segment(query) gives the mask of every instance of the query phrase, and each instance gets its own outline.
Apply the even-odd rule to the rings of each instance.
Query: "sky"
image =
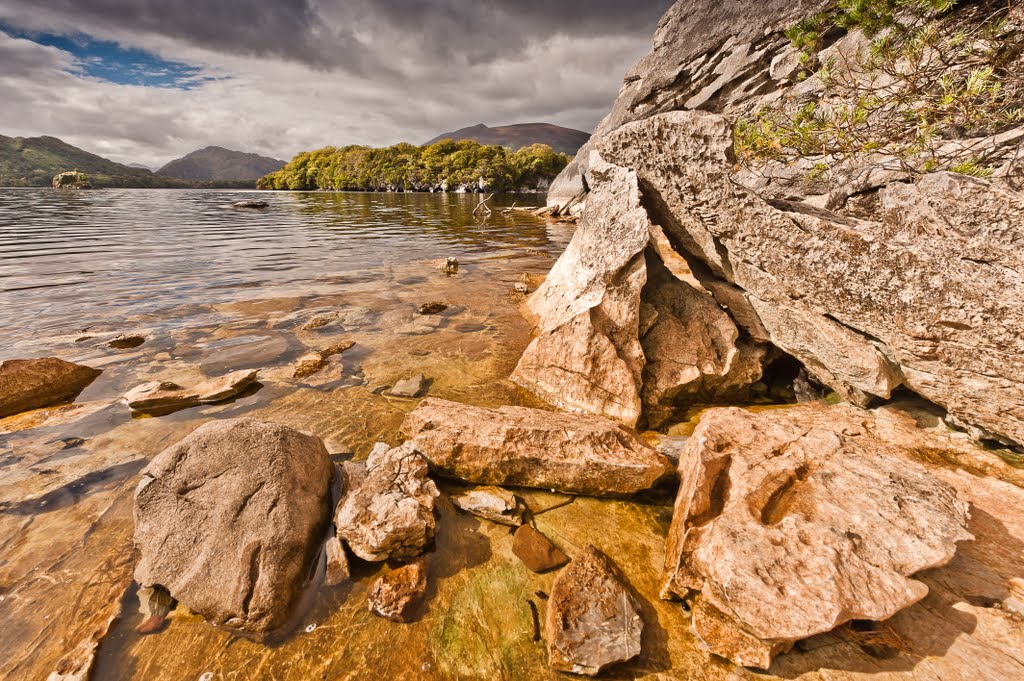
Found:
[[[387,145],[403,141],[419,144],[439,134],[472,125],[546,122],[590,131],[608,111],[628,69],[649,50],[651,37],[670,0],[224,0],[0,0],[0,134],[11,136],[51,135],[116,161],[157,167],[192,150],[213,145],[289,159],[300,150],[343,144]]]

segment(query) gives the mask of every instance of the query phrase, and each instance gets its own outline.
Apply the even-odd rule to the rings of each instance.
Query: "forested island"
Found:
[[[258,180],[257,188],[280,190],[417,191],[525,191],[546,190],[549,184],[571,162],[571,157],[544,144],[536,144],[514,151],[500,145],[483,145],[470,140],[456,141],[448,139],[425,146],[402,143],[385,148],[352,145],[338,148],[330,147],[298,154],[282,169]]]

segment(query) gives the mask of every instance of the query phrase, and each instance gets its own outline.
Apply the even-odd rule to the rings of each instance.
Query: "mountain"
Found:
[[[480,124],[440,135],[425,143],[424,146],[446,139],[461,140],[472,140],[482,144],[507,146],[516,149],[539,143],[548,145],[558,152],[574,155],[590,138],[590,133],[545,123],[527,123],[493,127]]]
[[[254,181],[285,166],[287,162],[251,153],[239,152],[215,146],[209,146],[170,162],[157,171],[160,175],[195,181]]]
[[[143,164],[137,163],[130,163],[126,165],[131,168],[141,169],[146,170],[152,172],[152,168]]]
[[[50,186],[53,176],[61,172],[75,170],[86,173],[94,187],[185,187],[191,184],[178,179],[158,176],[146,169],[140,169],[117,163],[68,144],[57,138],[48,136],[25,138],[0,136],[0,186]]]

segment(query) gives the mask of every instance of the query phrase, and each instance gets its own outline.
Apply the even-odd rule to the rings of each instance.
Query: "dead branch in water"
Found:
[[[492,210],[485,204],[494,197],[494,193],[482,199],[479,203],[474,210],[472,214],[475,215],[481,211],[486,215],[492,215]]]

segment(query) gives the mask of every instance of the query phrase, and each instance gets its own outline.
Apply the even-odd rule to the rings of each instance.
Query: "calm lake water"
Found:
[[[369,272],[384,267],[400,268],[408,261],[454,256],[463,261],[522,253],[524,249],[562,248],[565,238],[552,239],[546,224],[522,213],[479,220],[471,214],[480,198],[472,195],[331,193],[267,193],[197,190],[106,190],[62,193],[48,189],[0,189],[0,346],[46,334],[69,333],[105,319],[153,314],[192,303],[215,304],[247,297],[284,295],[357,272]],[[539,205],[542,196],[499,196],[490,203],[494,207]],[[270,200],[271,208],[261,211],[231,209],[232,202],[255,197]]]

